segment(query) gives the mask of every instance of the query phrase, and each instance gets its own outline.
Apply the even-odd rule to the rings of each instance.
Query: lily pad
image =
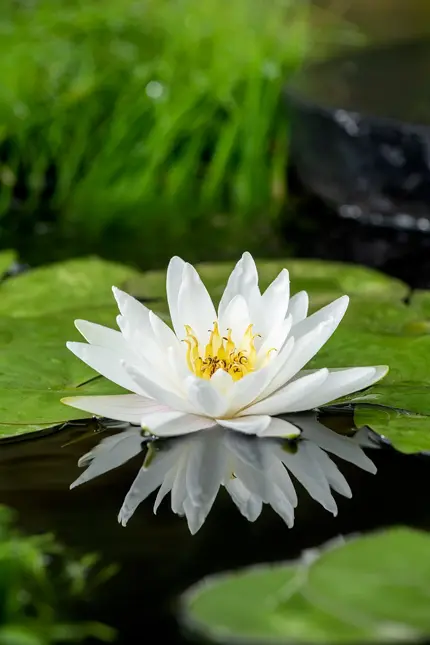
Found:
[[[2,277],[10,268],[16,260],[17,258],[15,251],[9,250],[4,251],[0,252],[0,277]]]
[[[124,393],[123,389],[99,376],[81,361],[77,360],[65,347],[66,340],[81,340],[80,336],[73,324],[74,315],[62,314],[57,316],[28,318],[0,318],[0,437],[39,430],[72,419],[87,418],[88,414],[62,404],[60,399],[67,396],[91,394],[111,394]],[[116,311],[101,308],[92,311],[90,317],[97,322],[113,324]]]
[[[53,314],[63,311],[71,311],[78,306],[92,308],[112,306],[113,298],[111,289],[112,285],[127,290],[129,281],[140,277],[145,285],[145,278],[135,270],[123,265],[104,261],[95,257],[89,257],[41,267],[11,278],[0,285],[0,315],[17,317]]]
[[[65,340],[77,338],[78,333],[70,319],[66,325],[64,317],[62,325],[58,325],[58,319],[40,317],[17,320],[0,321],[7,331],[7,343],[5,343],[5,331],[0,336],[2,340],[0,347],[0,436],[4,437],[42,429],[68,420],[86,418],[89,414],[61,404],[62,397],[90,394],[121,394],[125,390],[99,376],[81,361],[75,359],[65,346]],[[18,322],[17,329],[13,327],[13,322]]]
[[[376,406],[369,406],[365,407],[359,404],[355,406],[354,415],[354,422],[357,427],[369,426],[374,432],[388,439],[395,448],[406,453],[430,452],[430,417],[428,416],[386,408],[380,408]]]
[[[61,397],[90,394],[110,394],[123,393],[122,389],[104,379],[72,355],[65,347],[67,340],[83,340],[73,325],[75,319],[83,318],[116,328],[115,318],[118,312],[111,290],[112,284],[127,289],[127,280],[139,275],[134,269],[93,258],[86,258],[39,268],[9,279],[0,285],[0,437],[32,432],[70,420],[88,417],[88,413],[78,411],[61,403]]]
[[[430,634],[430,537],[427,533],[399,528],[388,531],[363,537],[347,542],[344,547],[328,551],[310,567],[307,582],[307,597],[319,607],[353,623],[390,628],[394,637],[397,628],[397,639],[403,634],[415,632],[415,636]]]
[[[223,643],[290,643],[376,642],[416,641],[430,632],[430,535],[406,529],[391,530],[349,540],[344,545],[325,549],[318,554],[295,563],[260,566],[221,576],[210,577],[197,585],[184,595],[181,607],[181,618],[188,628],[212,642]]]

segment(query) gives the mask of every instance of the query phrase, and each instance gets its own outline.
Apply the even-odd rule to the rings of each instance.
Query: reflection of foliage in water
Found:
[[[0,645],[48,645],[55,642],[68,641],[74,642],[90,637],[108,642],[114,638],[114,631],[107,626],[96,622],[72,622],[70,618],[77,606],[96,588],[115,573],[115,567],[99,568],[97,556],[87,555],[78,560],[69,558],[67,554],[51,535],[24,536],[13,527],[13,517],[9,509],[0,506]]]

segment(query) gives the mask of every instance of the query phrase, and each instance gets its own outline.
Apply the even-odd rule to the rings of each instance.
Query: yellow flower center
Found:
[[[184,341],[188,345],[187,356],[187,361],[190,371],[200,378],[209,379],[220,368],[230,374],[235,382],[256,369],[257,354],[254,343],[255,336],[252,330],[253,324],[249,325],[240,343],[236,346],[231,337],[231,329],[228,330],[227,336],[221,336],[217,322],[215,322],[203,355],[200,354],[199,344],[194,332],[190,326],[186,325],[185,328],[187,335]]]

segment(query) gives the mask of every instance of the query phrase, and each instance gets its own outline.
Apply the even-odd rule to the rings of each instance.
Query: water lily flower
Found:
[[[298,501],[293,482],[289,472],[299,481],[312,497],[335,516],[338,509],[331,490],[350,498],[351,490],[345,478],[327,453],[331,453],[371,473],[377,472],[374,464],[366,455],[359,444],[371,445],[359,431],[354,438],[344,437],[319,424],[314,414],[290,416],[289,422],[302,430],[299,441],[286,442],[276,438],[260,438],[235,432],[219,425],[213,429],[166,440],[157,440],[149,445],[144,463],[126,496],[118,517],[119,522],[125,526],[141,502],[159,488],[154,505],[154,514],[164,497],[170,492],[172,512],[186,517],[192,535],[200,529],[212,507],[220,486],[224,486],[241,513],[251,522],[259,517],[264,503],[269,504],[291,528],[294,522],[294,510]],[[104,439],[90,452],[82,457],[78,463],[88,467],[70,487],[73,488],[125,463],[143,450],[143,440],[141,428],[131,427],[124,431]]]
[[[117,321],[119,332],[81,319],[74,322],[88,343],[68,342],[67,347],[78,357],[99,373],[132,393],[113,396],[75,397],[63,399],[64,403],[96,415],[140,425],[159,437],[176,436],[219,426],[246,434],[289,437],[297,435],[297,428],[277,416],[281,414],[310,410],[373,384],[386,374],[387,366],[303,371],[306,365],[329,339],[341,321],[348,304],[348,296],[343,296],[308,317],[308,294],[302,291],[290,298],[289,272],[284,268],[263,293],[259,289],[257,268],[251,255],[245,252],[231,274],[217,309],[195,268],[176,256],[170,261],[167,272],[167,297],[173,329],[144,305],[117,288],[112,288],[120,311]]]

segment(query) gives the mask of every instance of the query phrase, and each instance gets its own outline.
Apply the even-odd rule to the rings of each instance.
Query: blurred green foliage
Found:
[[[46,645],[67,641],[75,642],[88,638],[106,641],[112,641],[115,632],[110,628],[97,622],[70,622],[70,613],[78,601],[84,600],[100,584],[110,577],[114,572],[114,567],[101,569],[97,565],[97,557],[93,555],[86,556],[79,560],[71,560],[51,535],[23,536],[13,526],[13,516],[7,508],[0,506],[0,645]]]
[[[307,2],[292,0],[50,0],[2,0],[0,14],[0,226],[19,237],[30,234],[37,218],[40,233],[52,225],[65,243],[96,252],[112,240],[122,260],[127,257],[147,266],[163,263],[174,251],[196,255],[196,244],[202,243],[208,250],[221,248],[226,256],[243,249],[245,239],[260,240],[259,235],[273,226],[283,196],[287,146],[287,119],[279,97],[284,83],[302,60],[312,38]],[[61,252],[51,245],[47,253]]]

